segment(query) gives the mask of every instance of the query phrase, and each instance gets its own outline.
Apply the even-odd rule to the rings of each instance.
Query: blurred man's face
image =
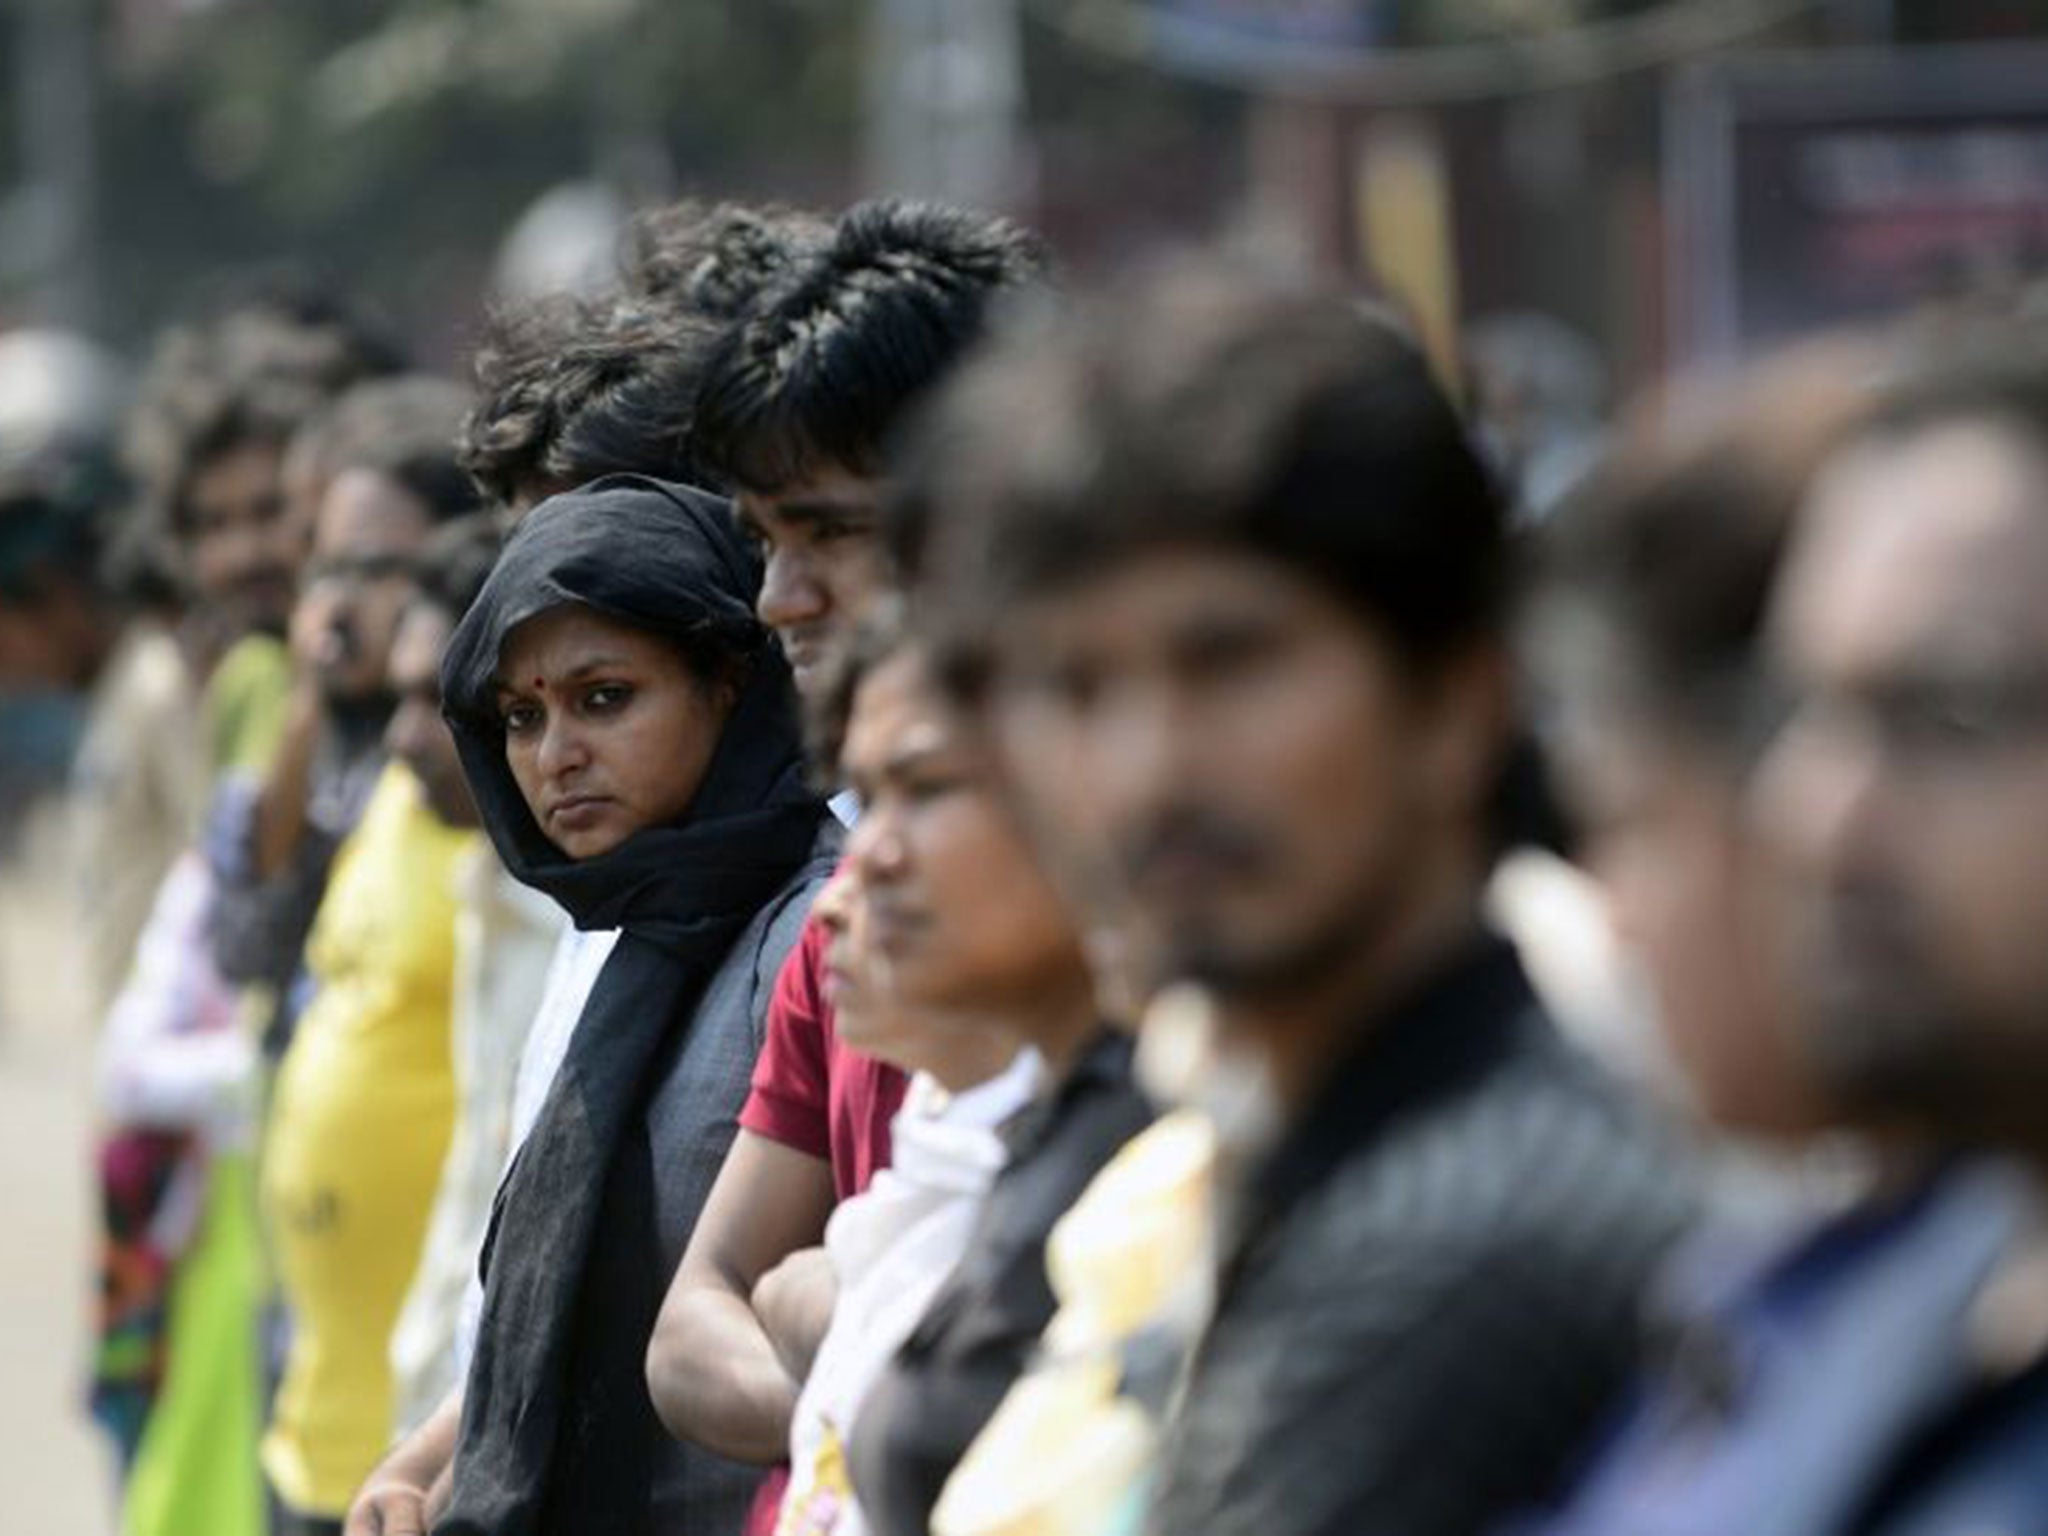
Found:
[[[245,440],[216,453],[197,468],[185,488],[184,506],[191,573],[199,603],[214,613],[230,615],[230,629],[256,629],[282,636],[292,611],[300,567],[306,555],[304,528],[290,517],[281,476],[282,449],[271,443]]]
[[[0,691],[79,690],[88,687],[105,655],[110,631],[108,618],[87,583],[62,572],[34,579],[35,593],[15,598],[0,593]]]
[[[370,470],[352,469],[335,476],[322,499],[305,589],[294,617],[294,629],[327,697],[337,700],[370,700],[384,693],[393,637],[411,593],[411,564],[432,531],[431,513],[421,501],[387,478]]]
[[[480,824],[451,730],[442,715],[439,677],[441,660],[454,626],[447,611],[422,600],[407,605],[391,646],[389,687],[397,703],[384,735],[390,754],[404,762],[419,781],[430,809],[446,824],[468,828]]]
[[[1752,1134],[1796,1136],[1818,1129],[1824,1119],[1810,1070],[1793,1031],[1758,902],[1764,858],[1743,811],[1741,765],[1674,722],[1652,720],[1642,710],[1616,707],[1592,709],[1560,745],[1559,765],[1583,834],[1585,862],[1604,890],[1616,933],[1655,997],[1658,1026],[1702,1113],[1720,1125]]]
[[[1775,607],[1771,648],[1793,712],[1766,761],[1759,786],[1760,809],[1785,861],[1785,929],[1802,991],[1815,1010],[1822,1058],[1871,1110],[1958,1115],[1979,1131],[1989,1104],[2037,1101],[2048,1080],[2048,775],[2048,481],[2048,456],[2007,431],[1965,423],[1849,451],[1817,483]]]
[[[888,589],[886,571],[878,536],[878,484],[873,480],[830,467],[769,495],[742,490],[735,501],[741,529],[760,551],[766,568],[756,608],[761,621],[776,632],[800,690],[808,694],[830,673],[830,665],[875,599]]]
[[[1374,630],[1317,584],[1255,556],[1201,546],[1143,554],[1004,616],[990,709],[1006,766],[1049,859],[1093,923],[1107,925],[1137,988],[1187,976],[1246,998],[1308,987],[1341,968],[1407,912],[1415,892],[1460,877],[1500,731],[1495,679],[1418,683]]]

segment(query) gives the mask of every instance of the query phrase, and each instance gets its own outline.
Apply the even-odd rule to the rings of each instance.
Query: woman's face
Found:
[[[889,1048],[896,1040],[890,1023],[905,1011],[888,1007],[878,982],[865,901],[855,866],[848,860],[842,863],[818,894],[810,913],[828,934],[823,981],[824,994],[833,1011],[834,1027],[840,1038],[855,1050],[899,1064]]]
[[[847,845],[847,860],[858,880],[867,950],[889,1000],[913,1008],[1010,1010],[1048,996],[1060,996],[1085,970],[1079,939],[1065,909],[1045,881],[994,785],[992,765],[975,733],[940,700],[915,652],[900,652],[869,673],[856,692],[841,763],[848,783],[860,796],[863,811]]]
[[[508,765],[541,831],[570,858],[581,860],[606,853],[640,830],[674,821],[685,812],[702,782],[736,693],[729,684],[709,684],[696,676],[670,642],[573,605],[554,608],[520,624],[507,636],[501,651],[496,687]]]

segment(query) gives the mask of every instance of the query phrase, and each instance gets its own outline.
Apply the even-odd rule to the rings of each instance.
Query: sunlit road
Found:
[[[0,1531],[38,1536],[106,1536],[112,1526],[109,1467],[99,1441],[80,1409],[87,1321],[90,1193],[86,1078],[91,1048],[79,1001],[69,912],[56,890],[46,839],[34,839],[29,858],[0,868]]]

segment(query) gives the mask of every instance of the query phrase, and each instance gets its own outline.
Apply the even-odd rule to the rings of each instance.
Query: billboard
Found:
[[[1675,83],[1670,103],[1666,188],[1669,229],[1669,303],[1678,355],[1686,360],[1735,358],[1817,328],[1997,295],[2048,278],[2048,50],[2031,44],[1991,48],[1894,50],[1738,59],[1702,65]]]

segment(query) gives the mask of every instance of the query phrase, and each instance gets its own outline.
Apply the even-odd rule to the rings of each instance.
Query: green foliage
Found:
[[[448,329],[473,319],[481,273],[498,238],[532,197],[562,179],[598,176],[643,199],[694,189],[828,197],[847,186],[856,136],[861,5],[815,0],[223,0],[145,35],[109,31],[102,113],[108,334],[131,342],[219,282],[224,267],[271,263],[310,265],[370,294],[407,329],[450,351],[460,342]]]

